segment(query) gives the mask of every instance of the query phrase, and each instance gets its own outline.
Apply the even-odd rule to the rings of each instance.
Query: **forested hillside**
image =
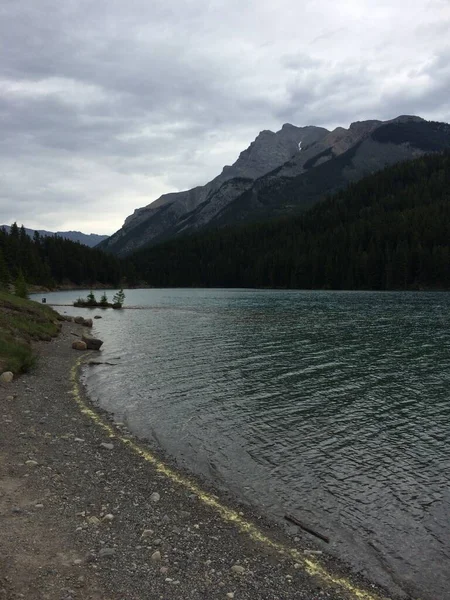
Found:
[[[112,256],[72,241],[57,237],[41,237],[36,231],[32,240],[26,233],[24,228],[13,224],[9,233],[4,229],[0,229],[0,286],[5,287],[9,284],[14,282],[21,272],[27,283],[50,287],[64,283],[90,286],[96,283],[116,285],[126,276],[130,284],[134,284],[133,266]]]
[[[320,203],[300,217],[235,228],[215,230],[141,250],[132,256],[133,263],[141,276],[154,286],[215,286],[356,289],[450,289],[450,152],[445,152],[398,164],[364,179]]]

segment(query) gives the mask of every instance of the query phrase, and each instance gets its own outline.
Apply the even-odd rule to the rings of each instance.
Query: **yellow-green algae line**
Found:
[[[268,537],[253,524],[245,519],[236,511],[220,503],[214,496],[203,491],[200,487],[165,464],[148,450],[140,446],[129,438],[122,436],[120,432],[111,425],[103,420],[98,413],[87,405],[81,397],[78,379],[78,371],[84,359],[80,357],[71,370],[72,394],[82,414],[88,417],[110,437],[120,441],[147,462],[153,465],[157,471],[172,481],[182,486],[194,494],[206,505],[213,508],[225,522],[233,523],[242,533],[247,534],[252,540],[262,544],[282,554],[289,556],[297,563],[302,565],[306,573],[319,579],[329,585],[340,588],[347,593],[360,600],[387,600],[389,599],[359,588],[353,584],[347,578],[334,575],[315,559],[307,558],[296,549],[273,540]]]

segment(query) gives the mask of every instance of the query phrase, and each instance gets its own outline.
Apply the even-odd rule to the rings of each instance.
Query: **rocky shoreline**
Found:
[[[291,538],[281,529],[232,499],[220,500],[215,490],[172,467],[158,451],[133,438],[124,427],[114,425],[107,415],[92,407],[79,382],[75,364],[80,358],[98,360],[99,353],[77,353],[70,345],[84,332],[81,325],[65,322],[58,339],[36,344],[40,358],[37,369],[10,384],[0,384],[1,427],[0,454],[0,600],[123,600],[182,599],[207,600],[234,598],[238,600],[335,600],[346,599],[373,600],[386,599],[388,594],[351,572],[342,563],[328,556],[303,532]]]

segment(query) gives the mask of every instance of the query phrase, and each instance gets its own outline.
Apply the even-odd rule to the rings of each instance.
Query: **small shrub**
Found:
[[[87,296],[87,305],[90,306],[97,306],[98,304],[98,303],[94,294],[92,290],[91,290],[89,294]]]
[[[113,297],[113,308],[122,308],[125,298],[125,294],[122,287]]]
[[[105,291],[101,297],[100,302],[100,306],[105,307],[109,306],[108,305],[108,299],[106,294]]]

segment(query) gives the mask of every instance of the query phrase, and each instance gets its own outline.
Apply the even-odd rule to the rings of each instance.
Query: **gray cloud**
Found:
[[[433,119],[449,121],[450,57],[449,45],[450,13],[448,2],[439,0],[360,0],[343,4],[322,0],[295,3],[291,0],[239,2],[235,0],[150,1],[91,0],[4,0],[0,7],[0,119],[2,134],[0,141],[0,222],[19,221],[30,227],[72,229],[110,233],[117,229],[129,213],[165,193],[204,183],[219,173],[223,165],[232,163],[262,129],[278,129],[285,122],[333,127],[366,118],[389,118],[409,112]]]

